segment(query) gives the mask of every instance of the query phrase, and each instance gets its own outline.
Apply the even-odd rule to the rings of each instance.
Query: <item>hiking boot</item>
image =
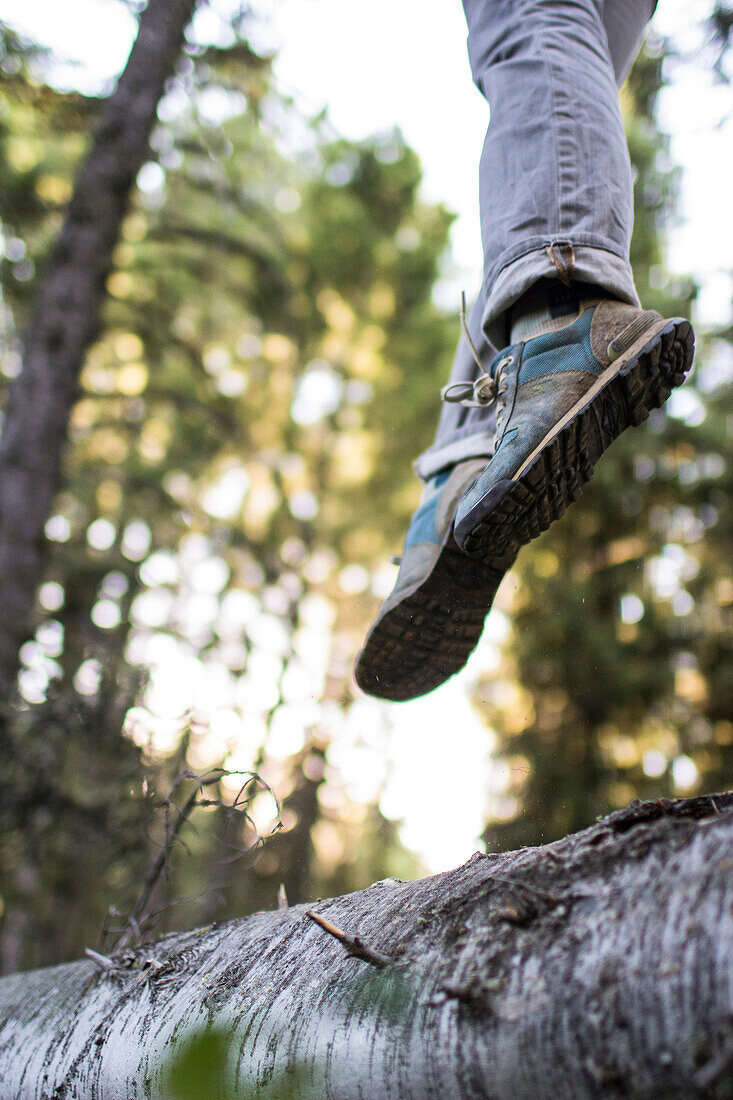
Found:
[[[498,403],[496,443],[493,457],[459,503],[455,521],[456,544],[491,570],[517,554],[520,547],[549,527],[576,500],[602,454],[625,428],[642,423],[653,409],[662,405],[674,387],[682,383],[693,361],[694,339],[690,324],[682,318],[666,320],[654,311],[644,311],[616,301],[587,302],[578,319],[560,329],[514,345],[495,357],[488,373],[474,385],[491,388]]]
[[[358,685],[370,695],[395,701],[407,700],[430,692],[463,667],[477,643],[501,579],[513,561],[495,556],[495,565],[488,567],[460,552],[453,537],[453,521],[457,503],[485,466],[485,459],[469,459],[441,473],[426,484],[423,499],[410,524],[395,586],[383,605],[356,661],[355,676]]]

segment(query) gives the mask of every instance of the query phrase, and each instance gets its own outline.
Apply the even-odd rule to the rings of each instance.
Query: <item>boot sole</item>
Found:
[[[518,553],[519,549],[546,530],[577,499],[594,472],[596,462],[621,432],[646,420],[651,410],[662,406],[674,388],[683,382],[694,358],[694,337],[690,323],[679,317],[665,323],[650,339],[648,333],[610,368],[576,407],[563,417],[512,477],[496,483],[455,526],[458,546],[489,568],[497,561]]]
[[[463,668],[479,640],[484,624],[500,582],[514,559],[490,568],[461,553],[450,531],[430,574],[398,603],[377,620],[370,631],[355,666],[355,679],[360,688],[370,695],[394,701],[406,701],[430,692]]]

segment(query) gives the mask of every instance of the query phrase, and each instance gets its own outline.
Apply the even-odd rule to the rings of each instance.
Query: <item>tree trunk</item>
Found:
[[[108,970],[87,961],[0,979],[0,1073],[3,1099],[173,1097],[167,1070],[188,1038],[211,1026],[228,1037],[228,1054],[219,1066],[210,1063],[204,1096],[312,1100],[464,1100],[584,1100],[733,1098],[733,794],[674,802],[637,803],[584,831],[541,848],[486,856],[478,854],[457,870],[418,882],[385,881],[359,893],[314,904],[313,910],[352,938],[346,945],[295,907],[164,939],[117,958]]]
[[[8,700],[14,688],[20,646],[25,639],[43,563],[43,532],[60,479],[61,457],[84,356],[97,335],[107,279],[136,176],[149,153],[149,141],[160,99],[181,51],[184,32],[198,0],[151,0],[141,15],[136,40],[116,88],[106,104],[90,149],[80,169],[60,236],[49,259],[25,342],[22,370],[10,387],[0,443],[0,697]]]

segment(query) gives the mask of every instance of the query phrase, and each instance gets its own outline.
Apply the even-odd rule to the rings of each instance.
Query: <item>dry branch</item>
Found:
[[[549,847],[474,857],[461,868],[420,882],[381,882],[360,893],[318,903],[318,928],[300,906],[183,934],[102,961],[97,959],[0,979],[0,1079],[8,1099],[167,1097],[168,1064],[188,1038],[212,1027],[227,1038],[228,1050],[211,1096],[309,1100],[559,1100],[726,1100],[733,1090],[733,794],[671,802],[639,803]],[[348,949],[357,942],[374,956],[365,962]]]

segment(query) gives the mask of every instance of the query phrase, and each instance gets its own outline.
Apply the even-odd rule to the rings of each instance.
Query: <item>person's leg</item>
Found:
[[[525,307],[528,292],[532,326],[550,309],[550,348],[528,341],[540,366],[539,398],[551,417],[557,412],[556,383],[572,374],[570,391],[578,391],[577,376],[595,386],[596,368],[580,373],[555,359],[568,338],[553,332],[567,323],[556,315],[571,308],[571,322],[595,299],[582,324],[595,317],[594,337],[583,331],[588,354],[600,371],[591,349],[616,342],[625,356],[630,339],[646,334],[649,323],[659,344],[664,320],[639,312],[628,259],[632,212],[631,178],[615,85],[629,67],[652,7],[648,0],[499,0],[464,0],[469,29],[469,53],[475,80],[490,102],[492,115],[481,164],[482,233],[487,267],[484,282],[467,324],[481,360],[480,369],[465,335],[460,342],[446,396],[467,401],[444,409],[435,443],[416,463],[416,471],[427,483],[423,501],[411,524],[395,589],[383,606],[357,661],[356,680],[366,692],[390,699],[408,699],[430,690],[461,668],[477,641],[499,582],[525,540],[547,525],[544,512],[530,515],[521,536],[499,539],[489,523],[487,537],[473,538],[476,515],[483,524],[495,489],[491,477],[513,456],[515,438],[531,439],[538,429],[536,409],[527,417],[516,394],[529,392],[517,372],[521,358],[491,353],[509,339],[509,320],[527,323]],[[594,308],[601,297],[633,304],[600,310]],[[493,387],[499,401],[476,407],[475,381],[482,401]],[[588,462],[585,452],[573,457],[587,480]],[[562,502],[572,499],[578,487],[568,479]],[[497,441],[505,450],[486,465]],[[520,421],[507,429],[515,403]],[[503,505],[517,505],[510,496]]]
[[[508,314],[512,305],[541,278],[597,285],[615,299],[638,305],[628,258],[633,218],[632,181],[607,30],[603,20],[605,0],[463,0],[469,29],[468,45],[473,77],[490,104],[491,116],[480,164],[481,229],[484,252],[484,330],[498,348],[509,343]],[[626,37],[638,45],[652,10],[651,0],[635,0],[625,4]],[[628,58],[618,58],[619,76],[626,67]],[[615,53],[627,52],[614,42]]]
[[[442,470],[468,458],[489,457],[493,450],[495,430],[495,408],[492,404],[482,407],[465,405],[458,401],[443,401],[435,441],[431,447],[418,458],[414,465],[415,471],[423,481],[428,481]],[[485,300],[481,289],[467,314],[465,331],[461,333],[448,384],[443,391],[457,392],[462,388],[470,388],[483,371],[487,370],[497,350],[485,340],[482,328]],[[477,353],[482,365],[480,370],[473,351]]]
[[[550,248],[564,237],[574,243],[575,278],[601,285],[610,296],[636,303],[628,256],[633,206],[629,160],[614,86],[623,84],[639,49],[657,0],[563,0],[559,3],[521,0],[463,0],[469,31],[468,50],[474,82],[491,103],[492,115],[479,171],[486,275],[468,316],[468,331],[487,369],[497,349],[482,331],[485,320],[498,347],[505,345],[508,337],[506,313],[513,301],[516,288],[525,294],[540,277],[560,277],[555,263],[568,254],[563,247]],[[466,407],[454,402],[443,404],[434,443],[415,463],[416,472],[424,481],[463,458],[492,455],[495,427],[495,407]],[[613,252],[581,244],[582,224],[574,222],[572,202],[558,212],[559,180],[546,184],[547,173],[560,172],[559,134],[569,118],[574,140],[597,152],[577,167],[587,196],[581,208],[592,205],[596,222],[610,223]],[[566,104],[577,88],[573,77],[579,65],[586,73],[585,84],[599,74],[598,87],[603,90],[603,103],[589,111],[582,96],[575,112]],[[473,383],[479,374],[467,337],[461,336],[448,383]],[[564,59],[568,25],[578,20],[581,34],[591,27],[590,45],[580,43],[579,57]],[[536,175],[518,190],[500,182],[522,175],[522,163],[536,164]],[[518,246],[526,250],[527,267],[521,262],[502,271],[500,259]],[[554,36],[554,55],[544,56],[545,23]],[[517,36],[523,41],[525,55],[503,56],[515,50]],[[543,116],[535,116],[535,102],[543,103]],[[532,236],[543,242],[533,255]],[[554,96],[552,80],[565,90]],[[608,244],[606,232],[593,238]],[[539,21],[539,30],[532,30],[532,19]],[[561,122],[554,117],[562,106]]]
[[[682,382],[692,362],[693,336],[687,320],[669,320],[639,307],[628,257],[633,219],[632,179],[615,84],[626,76],[652,10],[651,0],[465,0],[473,76],[488,98],[492,113],[481,162],[482,233],[486,262],[484,332],[497,344],[508,344],[489,368],[498,404],[494,456],[458,504],[453,530],[459,547],[488,566],[512,556],[555,521],[577,497],[599,458],[623,430],[644,420]]]
[[[496,409],[492,402],[479,407],[450,402],[444,405],[435,444],[415,462],[416,473],[425,483],[422,500],[409,525],[394,589],[384,603],[357,659],[355,670],[356,683],[368,694],[396,701],[411,699],[434,689],[463,667],[480,636],[486,615],[510,560],[488,567],[464,555],[456,545],[451,528],[459,500],[484,469],[493,451]],[[467,317],[446,391],[472,391],[474,382],[485,374],[496,350],[487,346],[481,328],[484,302],[479,295]]]
[[[657,0],[605,0],[602,4],[601,16],[606,34],[607,44],[617,86],[620,88],[626,79],[640,49],[646,33],[647,25],[657,7]]]

